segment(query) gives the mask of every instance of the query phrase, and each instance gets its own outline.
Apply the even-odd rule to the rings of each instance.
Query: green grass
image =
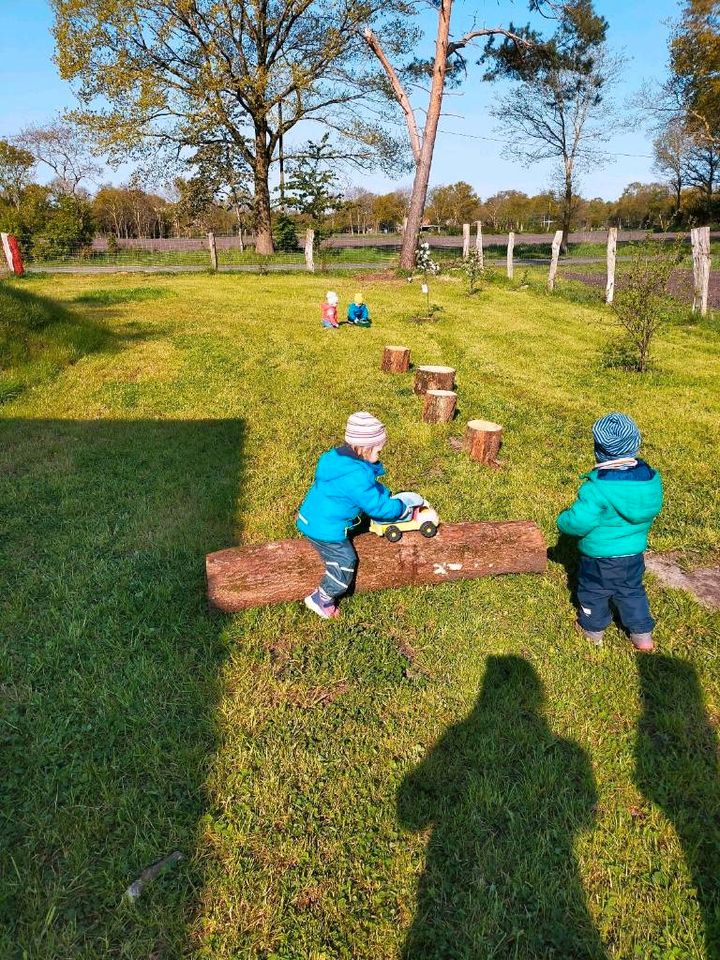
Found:
[[[320,453],[338,439],[348,412],[369,408],[387,422],[390,440],[384,459],[393,488],[421,488],[445,520],[533,518],[555,545],[554,516],[574,496],[580,472],[592,463],[588,428],[597,414],[618,407],[636,416],[645,436],[645,454],[664,474],[668,503],[652,534],[655,549],[675,549],[686,563],[706,562],[720,553],[718,331],[710,324],[670,324],[658,343],[656,370],[644,377],[602,368],[599,357],[611,323],[603,309],[498,283],[469,299],[458,279],[432,280],[432,299],[444,308],[438,323],[410,324],[423,302],[417,283],[368,281],[363,288],[375,322],[370,330],[321,331],[318,312],[328,281],[317,276],[185,275],[154,277],[149,288],[128,277],[39,277],[1,287],[14,335],[22,339],[21,299],[41,315],[107,333],[0,407],[0,758],[0,957],[257,960],[552,958],[716,958],[720,949],[720,784],[717,756],[719,616],[650,581],[660,655],[638,660],[613,628],[603,649],[584,647],[575,635],[566,577],[573,558],[555,549],[548,573],[363,595],[346,601],[341,622],[321,623],[297,603],[224,617],[208,612],[204,596],[203,555],[234,542],[255,543],[293,535],[293,516]],[[447,363],[457,367],[460,419],[447,426],[423,425],[409,377],[382,375],[378,361],[385,343],[407,343],[416,363]],[[504,470],[483,471],[447,443],[471,416],[505,425]],[[128,906],[121,895],[144,867],[177,849],[187,858]],[[333,280],[344,303],[357,288],[357,277]]]
[[[207,249],[187,250],[151,250],[131,248],[114,251],[94,251],[89,254],[74,254],[70,256],[30,260],[36,268],[49,268],[74,265],[82,267],[115,267],[120,269],[124,266],[171,267],[200,267],[210,270],[210,256]],[[219,246],[217,251],[219,268],[237,266],[253,266],[261,268],[301,265],[305,262],[303,249],[292,252],[277,252],[270,256],[258,255],[252,247],[241,250],[235,248],[225,249]],[[315,255],[318,267],[324,267],[334,264],[391,264],[397,260],[397,250],[392,248],[367,246],[354,248],[321,248]]]

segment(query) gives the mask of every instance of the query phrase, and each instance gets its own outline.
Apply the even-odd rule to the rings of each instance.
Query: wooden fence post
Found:
[[[304,253],[307,272],[314,272],[314,245],[315,231],[308,227],[306,234]]]
[[[476,225],[476,243],[475,243],[479,268],[484,269],[484,257],[482,239],[482,222],[477,220]]]
[[[691,235],[693,254],[694,296],[692,309],[694,314],[699,308],[700,316],[706,316],[707,312],[711,258],[710,257],[710,245],[709,226],[692,228]]]
[[[608,231],[607,246],[607,268],[606,291],[605,300],[606,304],[611,305],[614,299],[615,277],[616,254],[618,227],[610,227]]]
[[[548,281],[548,289],[552,292],[554,289],[558,265],[558,261],[563,234],[562,229],[555,232],[551,247],[552,253]]]
[[[238,229],[239,244],[239,248],[240,252],[244,251],[243,229],[241,225]]]
[[[213,232],[208,232],[208,243],[210,255],[211,266],[214,271],[218,271],[218,260],[215,236]]]
[[[512,230],[508,235],[507,256],[507,275],[509,279],[513,279],[514,273],[513,251],[514,251],[515,234]]]
[[[462,255],[464,260],[467,260],[469,258],[470,248],[470,223],[463,223],[463,251]]]

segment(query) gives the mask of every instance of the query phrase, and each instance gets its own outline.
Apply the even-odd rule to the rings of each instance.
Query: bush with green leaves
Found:
[[[281,213],[276,217],[273,229],[273,240],[276,251],[289,253],[297,251],[299,246],[295,222],[286,213]]]
[[[668,297],[668,283],[674,269],[682,258],[682,250],[679,243],[670,248],[664,247],[659,242],[648,239],[633,249],[632,257],[622,289],[616,292],[613,309],[617,321],[621,329],[621,335],[612,339],[605,347],[605,365],[620,367],[638,372],[645,372],[651,367],[653,339],[673,309]]]

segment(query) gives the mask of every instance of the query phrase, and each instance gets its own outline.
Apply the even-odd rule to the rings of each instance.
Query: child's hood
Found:
[[[610,481],[599,477],[596,470],[587,475],[596,493],[609,502],[620,516],[631,523],[644,523],[650,521],[660,512],[663,501],[663,491],[660,473],[649,468],[650,476],[646,479],[639,480],[614,478]]]
[[[316,479],[321,482],[336,481],[354,473],[371,471],[377,479],[385,473],[382,463],[371,463],[362,459],[349,447],[343,446],[326,452],[319,459],[316,472]]]

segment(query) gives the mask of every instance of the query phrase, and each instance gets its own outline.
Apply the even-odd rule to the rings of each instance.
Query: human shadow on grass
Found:
[[[679,838],[696,894],[705,931],[706,953],[709,960],[720,960],[720,771],[718,759],[718,740],[705,711],[702,692],[695,668],[689,663],[669,656],[657,655],[638,657],[641,708],[636,745],[636,784],[646,798],[656,804],[671,823]]]
[[[528,661],[516,656],[490,656],[478,702],[468,717],[448,729],[422,762],[402,783],[398,795],[399,820],[413,831],[432,830],[419,887],[416,914],[402,951],[403,960],[476,960],[481,957],[552,958],[580,960],[605,957],[588,909],[573,849],[575,835],[593,824],[596,793],[589,757],[577,744],[553,734],[542,714],[544,696],[541,681]]]
[[[198,821],[205,810],[204,788],[208,759],[215,753],[219,674],[225,654],[221,633],[224,620],[208,612],[204,574],[205,554],[234,542],[236,502],[242,479],[242,421],[80,421],[0,419],[0,574],[3,584],[0,606],[0,956],[72,957],[185,955],[186,921],[202,878],[192,862]],[[187,857],[170,874],[153,882],[142,896],[142,915],[118,908],[124,891],[144,868],[178,849]]]

